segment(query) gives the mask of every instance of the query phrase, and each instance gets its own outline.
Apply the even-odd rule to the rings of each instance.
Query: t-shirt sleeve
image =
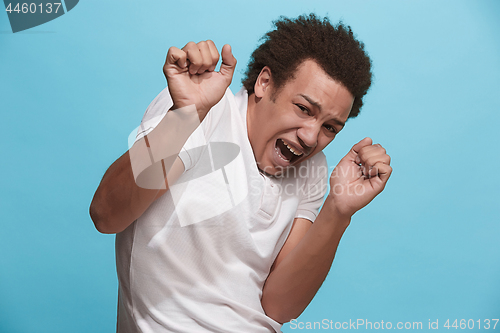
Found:
[[[140,126],[138,127],[134,141],[137,141],[143,137],[151,132],[160,122],[166,114],[171,107],[173,106],[173,102],[169,93],[168,86],[162,90],[150,104],[146,110],[142,119]]]
[[[312,158],[306,161],[307,165],[307,179],[304,185],[300,202],[296,213],[295,218],[304,218],[314,222],[319,212],[319,209],[323,203],[324,197],[327,191],[328,183],[328,166],[324,153],[320,152]]]

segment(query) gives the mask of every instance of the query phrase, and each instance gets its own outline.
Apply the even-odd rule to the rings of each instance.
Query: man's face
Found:
[[[311,60],[305,60],[297,69],[293,78],[286,82],[277,93],[273,95],[272,74],[267,66],[263,69],[256,82],[254,95],[249,98],[247,119],[248,125],[248,134],[259,169],[268,174],[277,175],[289,167],[297,164],[311,157],[326,147],[343,127],[349,115],[354,99],[350,92],[344,87],[325,73],[317,63]]]

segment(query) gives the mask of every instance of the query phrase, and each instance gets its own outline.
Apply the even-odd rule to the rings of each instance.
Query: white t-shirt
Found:
[[[279,332],[282,325],[265,315],[261,303],[262,289],[271,267],[290,231],[294,218],[304,218],[314,221],[326,192],[328,176],[326,157],[320,152],[282,177],[269,177],[259,172],[247,134],[246,116],[248,96],[244,88],[234,97],[229,88],[220,102],[212,108],[202,123],[187,141],[179,155],[185,166],[185,171],[176,184],[171,186],[169,191],[153,203],[144,214],[116,237],[116,254],[119,283],[118,333],[141,332],[147,333],[240,332]],[[166,87],[146,109],[138,139],[152,130],[173,104]]]

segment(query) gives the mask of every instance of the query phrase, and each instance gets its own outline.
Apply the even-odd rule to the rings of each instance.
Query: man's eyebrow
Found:
[[[321,111],[322,111],[322,107],[319,102],[318,102],[314,100],[310,97],[307,95],[303,94],[299,94],[299,96],[303,97],[305,99],[312,105],[319,109]]]
[[[307,95],[303,94],[299,94],[299,96],[300,96],[306,100],[307,100],[308,103],[316,107],[321,113],[322,109],[321,104],[313,99]],[[342,121],[336,118],[334,118],[331,120],[340,126],[343,127],[345,126],[345,122]]]

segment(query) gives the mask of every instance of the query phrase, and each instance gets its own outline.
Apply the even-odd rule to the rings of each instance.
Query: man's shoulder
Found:
[[[234,107],[243,112],[246,112],[248,103],[248,92],[243,86],[235,95],[232,91],[228,86],[225,93],[221,99],[213,108],[214,109],[223,107],[228,104],[232,107]]]

